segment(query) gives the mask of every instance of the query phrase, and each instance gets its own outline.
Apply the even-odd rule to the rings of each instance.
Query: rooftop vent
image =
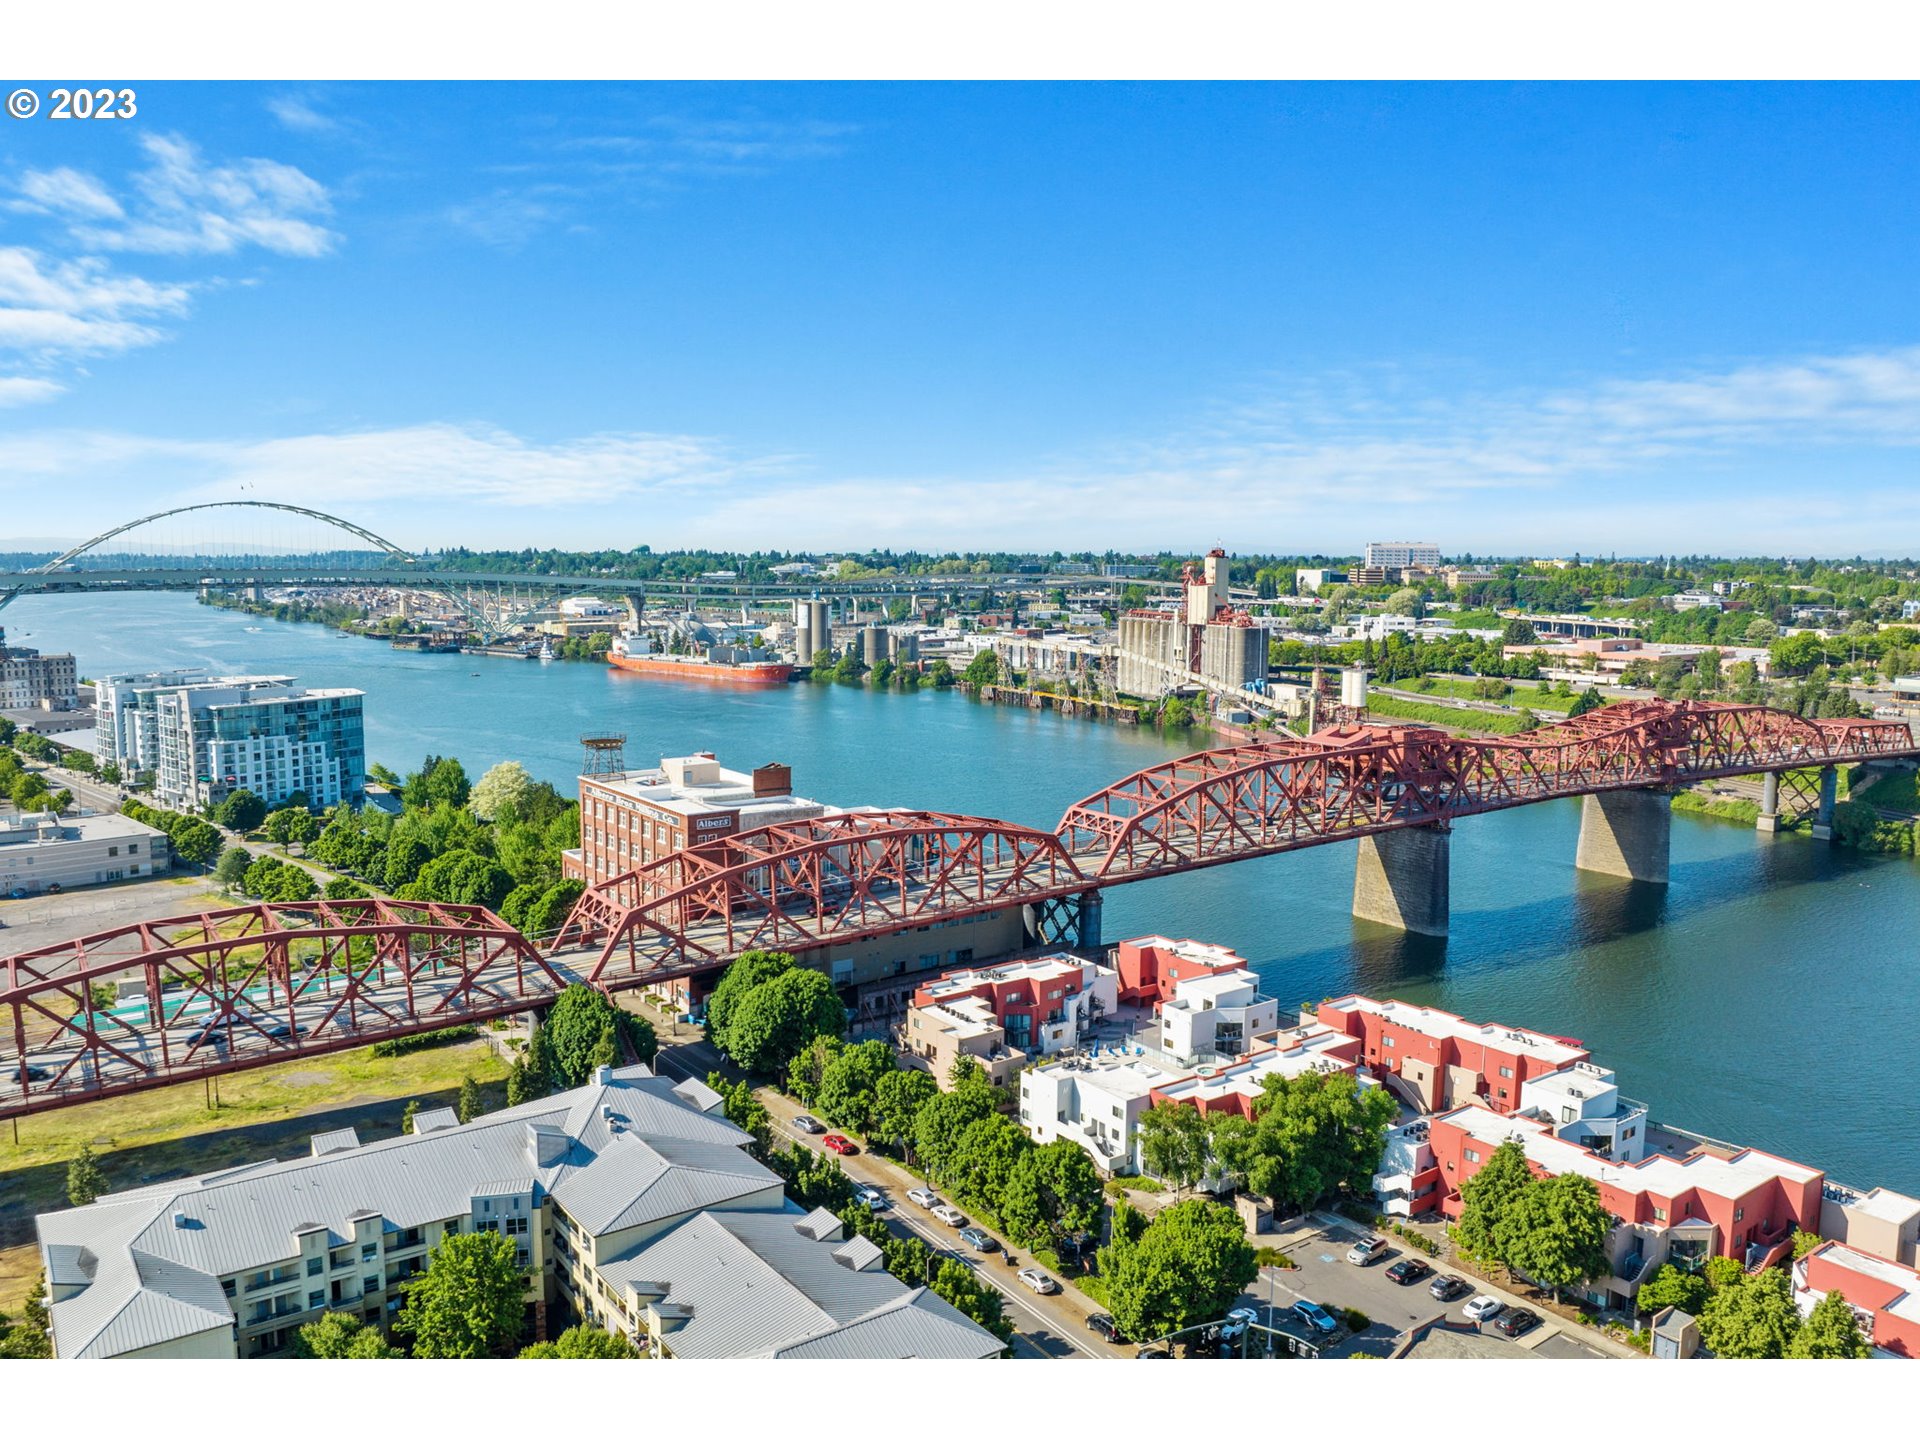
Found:
[[[191,1221],[184,1211],[174,1211],[172,1217],[173,1223],[176,1229],[191,1229]]]

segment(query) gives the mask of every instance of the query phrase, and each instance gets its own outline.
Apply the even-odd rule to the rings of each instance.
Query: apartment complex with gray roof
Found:
[[[749,1136],[720,1115],[718,1097],[698,1082],[673,1083],[642,1066],[600,1070],[586,1087],[460,1123],[449,1109],[421,1112],[414,1134],[363,1145],[351,1128],[313,1135],[306,1158],[267,1162],[127,1192],[36,1218],[56,1353],[59,1357],[256,1357],[287,1353],[298,1327],[334,1310],[388,1326],[404,1304],[404,1281],[427,1266],[444,1236],[490,1230],[513,1238],[528,1275],[529,1334],[556,1331],[576,1317],[628,1336],[653,1355],[689,1357],[989,1358],[1002,1343],[931,1292],[893,1279],[872,1242],[846,1235],[830,1212],[804,1213],[785,1199],[781,1179],[747,1152]]]

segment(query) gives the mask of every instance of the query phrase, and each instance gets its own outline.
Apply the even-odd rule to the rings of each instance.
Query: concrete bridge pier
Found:
[[[1079,896],[1078,933],[1078,944],[1081,949],[1098,950],[1102,944],[1102,918],[1103,898],[1099,890],[1090,890]]]
[[[1781,818],[1779,812],[1779,773],[1769,771],[1763,775],[1763,792],[1759,815],[1756,822],[1756,830],[1765,833],[1776,833],[1781,827]]]
[[[1831,840],[1832,823],[1837,794],[1837,771],[1835,766],[1826,766],[1821,768],[1818,806],[1810,830],[1811,837],[1821,840]]]
[[[1585,796],[1576,859],[1576,868],[1652,884],[1668,884],[1671,822],[1671,795],[1657,790],[1623,790]]]
[[[1414,933],[1444,938],[1448,932],[1450,897],[1450,831],[1444,824],[1389,831],[1361,838],[1358,845],[1352,913],[1357,918]]]

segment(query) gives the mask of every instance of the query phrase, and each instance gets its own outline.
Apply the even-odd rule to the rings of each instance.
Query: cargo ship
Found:
[[[709,644],[692,654],[678,655],[656,652],[647,636],[619,635],[614,638],[608,652],[609,665],[630,673],[665,679],[728,686],[773,686],[789,682],[794,666],[770,651],[752,647]]]

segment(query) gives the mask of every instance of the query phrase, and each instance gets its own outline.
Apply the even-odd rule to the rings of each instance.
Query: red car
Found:
[[[857,1153],[857,1147],[846,1136],[835,1133],[826,1135],[821,1142],[824,1147],[837,1154],[845,1156]]]

